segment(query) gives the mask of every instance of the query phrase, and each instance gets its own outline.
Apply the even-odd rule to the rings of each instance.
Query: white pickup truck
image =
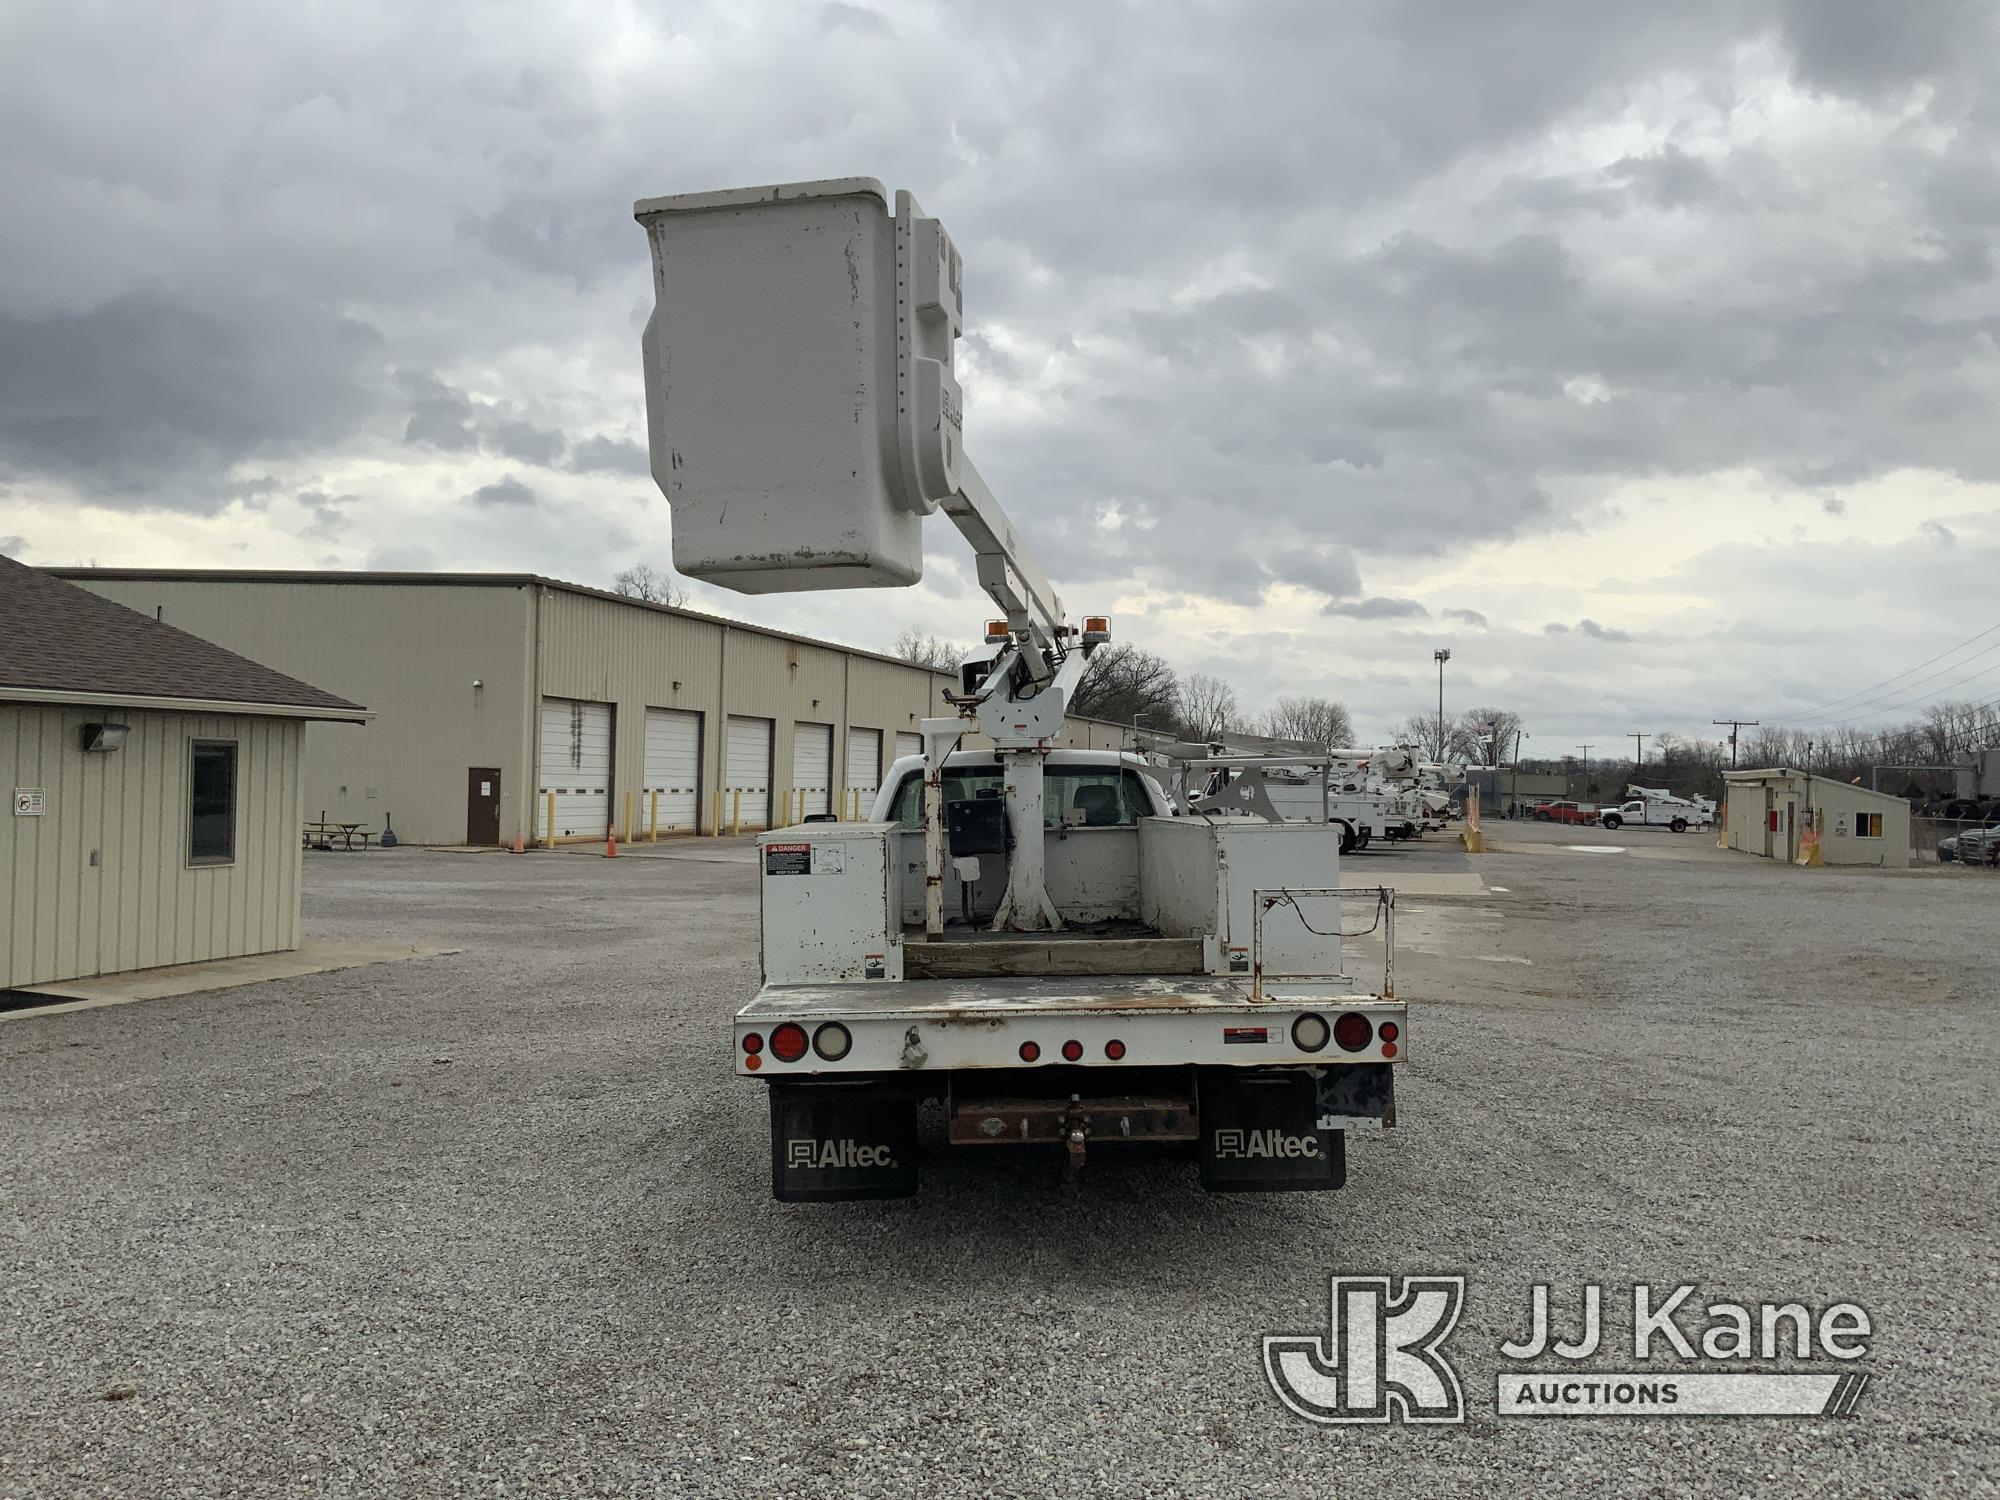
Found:
[[[940,939],[924,935],[923,759],[896,761],[866,822],[813,822],[760,836],[763,987],[734,1020],[736,1071],[771,1085],[773,1195],[790,1202],[897,1196],[917,1188],[919,1105],[938,1102],[951,1147],[1062,1146],[1073,1169],[1097,1148],[1180,1142],[1196,1146],[1203,1186],[1216,1191],[1333,1189],[1345,1183],[1345,1132],[1394,1125],[1394,1070],[1407,1057],[1407,1010],[1393,992],[1393,892],[1339,892],[1337,826],[1175,816],[1143,760],[1111,751],[1055,750],[1047,755],[1045,847],[1049,892],[1065,915],[1062,929],[1031,935],[988,930],[1006,883],[1007,852],[997,817],[1005,770],[993,752],[956,752],[944,760],[940,781],[952,852],[944,879],[948,923]],[[1379,990],[1342,973],[1342,908],[1350,929],[1380,934],[1384,969]]]

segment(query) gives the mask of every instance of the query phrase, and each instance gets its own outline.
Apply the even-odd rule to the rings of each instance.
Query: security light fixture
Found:
[[[129,734],[129,726],[122,723],[87,723],[82,726],[82,749],[86,752],[110,753],[123,749]]]

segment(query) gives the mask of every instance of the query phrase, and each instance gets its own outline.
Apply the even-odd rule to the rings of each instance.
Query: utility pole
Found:
[[[1760,721],[1741,721],[1733,720],[1715,720],[1711,723],[1717,727],[1728,726],[1732,730],[1729,737],[1730,757],[1730,765],[1732,770],[1737,767],[1738,735],[1741,727],[1759,727]]]
[[[1444,690],[1444,666],[1451,658],[1451,651],[1447,648],[1434,649],[1434,658],[1438,666],[1438,678],[1437,745],[1434,759],[1439,762],[1443,761],[1445,750]]]
[[[1635,762],[1636,771],[1642,772],[1643,764],[1643,740],[1650,736],[1643,734],[1631,734],[1637,744],[1637,754]]]
[[[1593,747],[1589,744],[1582,744],[1578,746],[1581,753],[1581,772],[1585,796],[1589,796],[1590,777],[1589,766],[1589,751]]]

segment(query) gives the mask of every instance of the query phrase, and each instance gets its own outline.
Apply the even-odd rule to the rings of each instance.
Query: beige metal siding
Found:
[[[306,732],[304,807],[378,830],[389,813],[403,842],[457,844],[467,837],[466,769],[491,766],[502,771],[501,842],[537,839],[546,814],[537,763],[542,697],[606,703],[614,707],[609,814],[621,832],[647,827],[646,725],[648,709],[703,714],[700,794],[687,824],[713,833],[727,823],[722,727],[731,714],[773,720],[776,808],[792,805],[795,723],[833,724],[833,787],[862,785],[844,766],[852,728],[875,732],[886,752],[924,718],[946,713],[955,676],[639,603],[516,581],[447,583],[347,580],[330,573],[319,580],[77,578],[81,585],[174,624],[370,707],[378,716],[368,726],[311,725]],[[1104,748],[1124,743],[1119,727],[1071,720],[1066,744]],[[987,748],[986,738],[973,731],[964,747]]]
[[[311,724],[305,732],[304,805],[310,812],[380,830],[389,813],[400,838],[409,843],[461,844],[467,835],[467,770],[498,766],[503,772],[502,842],[534,830],[534,694],[528,675],[531,590],[524,587],[332,582],[84,578],[74,580],[84,587],[166,622],[377,711],[368,725]]]
[[[0,777],[10,802],[0,815],[0,983],[22,985],[297,947],[299,935],[303,729],[299,721],[132,710],[94,710],[0,705]],[[188,865],[190,746],[195,739],[233,741],[238,745],[235,857],[229,865]],[[81,749],[81,725],[105,720],[130,725],[128,744],[118,752],[88,753]],[[39,786],[47,799],[42,817],[12,816],[12,789]]]

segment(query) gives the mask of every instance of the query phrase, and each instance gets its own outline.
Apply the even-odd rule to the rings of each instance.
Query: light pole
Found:
[[[1443,761],[1445,751],[1444,690],[1444,666],[1451,658],[1451,651],[1447,648],[1439,648],[1434,651],[1434,659],[1438,666],[1438,705],[1436,727],[1436,748],[1434,759],[1439,762]]]

